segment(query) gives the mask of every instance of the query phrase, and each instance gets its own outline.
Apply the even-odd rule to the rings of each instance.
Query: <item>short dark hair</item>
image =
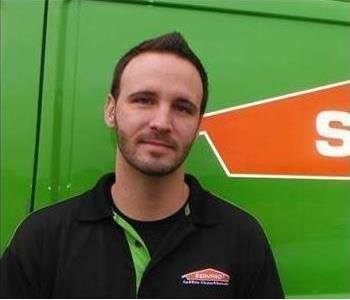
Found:
[[[202,115],[204,112],[206,107],[208,96],[208,79],[207,74],[199,58],[192,50],[181,34],[177,32],[172,32],[144,41],[131,49],[120,58],[114,70],[113,79],[110,93],[117,99],[120,91],[120,82],[123,71],[129,62],[138,55],[148,52],[168,53],[176,55],[190,62],[198,71],[201,78],[203,91],[203,95],[201,103],[200,112]]]

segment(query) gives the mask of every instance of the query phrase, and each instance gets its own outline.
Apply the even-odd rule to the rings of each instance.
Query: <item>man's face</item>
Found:
[[[200,75],[194,66],[189,62],[172,54],[160,53],[144,53],[132,59],[124,70],[120,83],[120,91],[118,99],[109,101],[109,111],[114,114],[114,125],[119,136],[118,145],[121,155],[120,159],[145,174],[153,176],[161,176],[166,175],[178,169],[182,164],[186,157],[197,134],[200,120],[200,106],[203,92]]]

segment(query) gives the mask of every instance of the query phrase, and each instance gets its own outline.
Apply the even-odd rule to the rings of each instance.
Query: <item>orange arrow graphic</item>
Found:
[[[300,92],[255,102],[205,114],[202,121],[200,134],[205,136],[228,176],[233,177],[301,178],[312,179],[350,179],[350,81],[338,83]]]

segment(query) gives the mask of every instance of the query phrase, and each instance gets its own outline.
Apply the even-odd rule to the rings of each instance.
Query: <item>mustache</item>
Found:
[[[176,149],[178,146],[177,142],[166,133],[155,131],[156,132],[144,133],[140,134],[137,139],[138,142],[144,142],[149,141],[158,142],[166,145],[172,148]]]

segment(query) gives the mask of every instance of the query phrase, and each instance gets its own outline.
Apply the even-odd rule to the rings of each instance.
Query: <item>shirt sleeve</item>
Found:
[[[266,247],[263,261],[260,268],[255,273],[247,298],[260,298],[267,299],[265,298],[276,299],[283,299],[285,296],[282,287],[273,255],[270,247],[267,243]]]
[[[0,261],[0,298],[38,298],[40,287],[39,281],[40,275],[40,261],[41,249],[40,242],[36,238],[36,233],[35,226],[29,222],[24,221],[20,226],[16,232],[10,244],[5,251]]]

